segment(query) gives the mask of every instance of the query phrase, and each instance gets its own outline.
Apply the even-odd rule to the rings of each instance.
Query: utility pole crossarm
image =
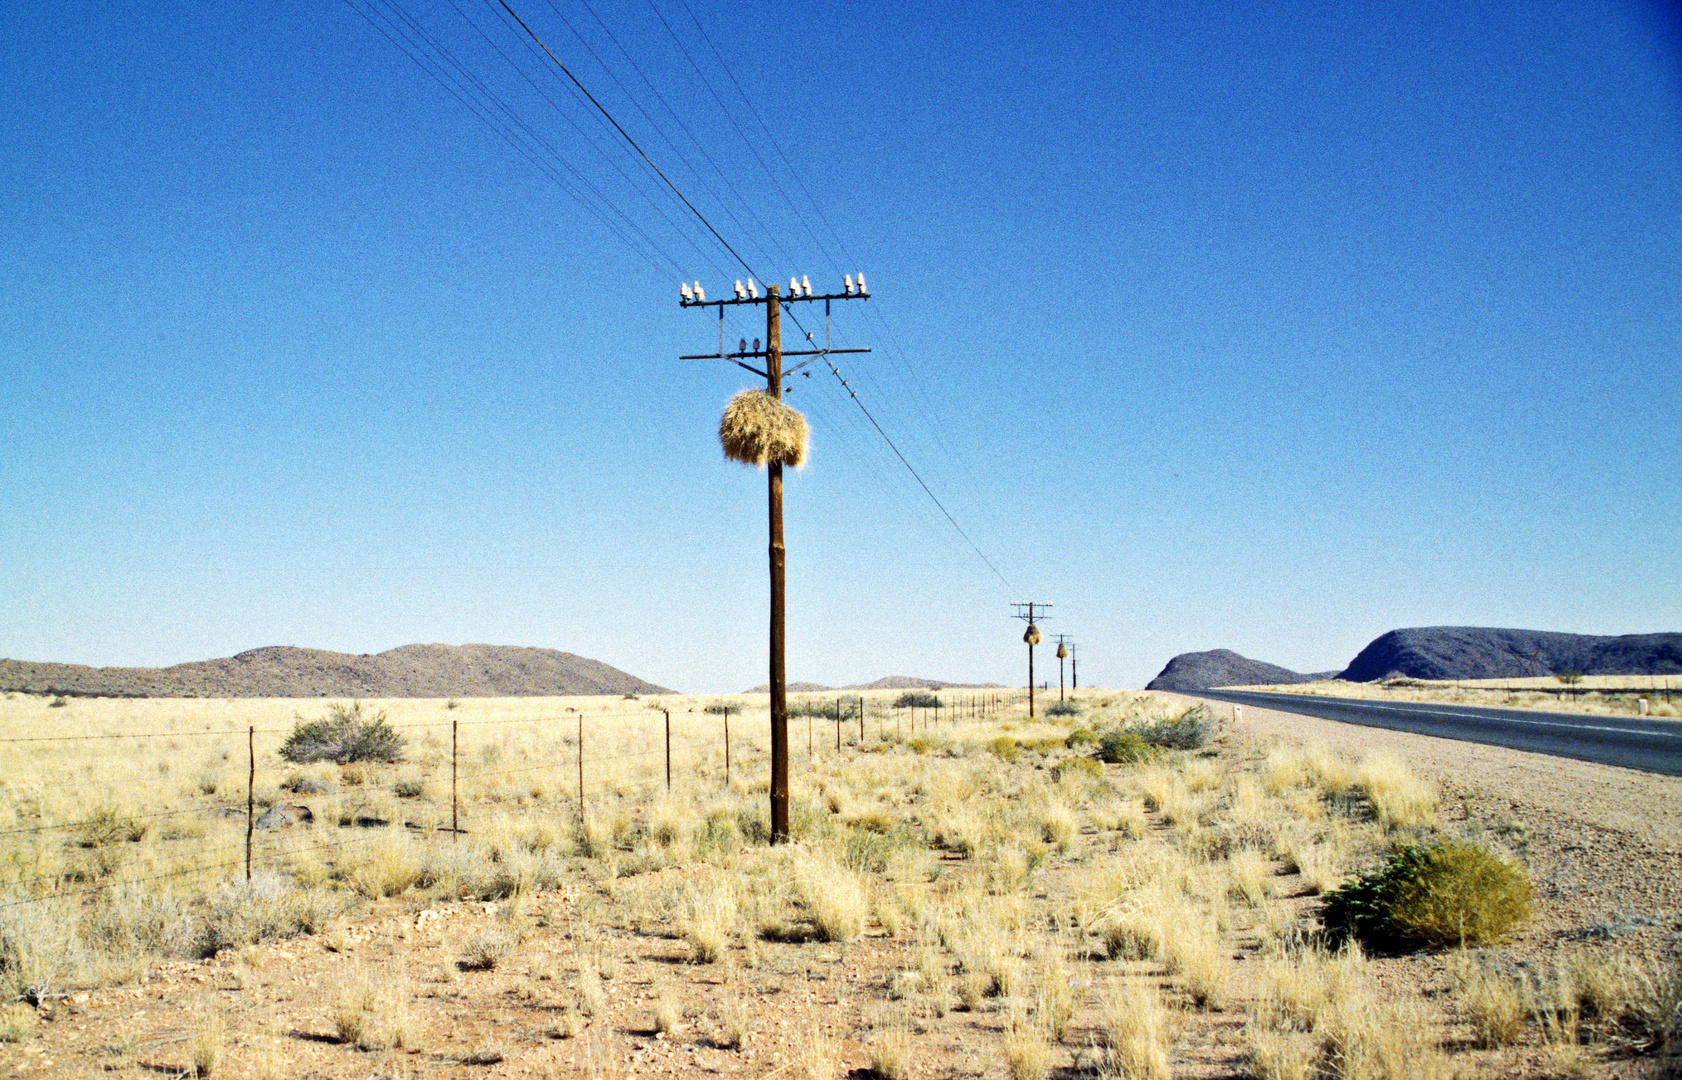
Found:
[[[765,350],[747,350],[735,352],[681,355],[677,358],[684,360],[711,359],[763,358],[769,355]],[[868,347],[862,348],[845,348],[802,350],[784,350],[779,354],[783,356],[813,356],[860,353],[872,353],[872,349]]]
[[[685,300],[680,298],[680,308],[698,308],[764,304],[769,302],[770,295],[760,297],[745,297],[720,300]],[[870,293],[844,293],[815,295],[810,293],[796,296],[781,296],[781,301],[785,304],[797,302],[810,302],[822,300],[870,300]]]

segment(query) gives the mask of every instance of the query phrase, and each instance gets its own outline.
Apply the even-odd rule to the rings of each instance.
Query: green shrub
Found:
[[[1334,942],[1354,938],[1370,944],[1418,943],[1423,944],[1480,943],[1499,939],[1531,915],[1531,885],[1523,871],[1483,847],[1463,841],[1443,841],[1427,846],[1404,846],[1381,868],[1351,880],[1326,895],[1323,921]]]
[[[894,708],[941,708],[940,699],[933,693],[926,691],[905,691],[894,701]]]
[[[364,716],[361,701],[348,706],[337,703],[330,705],[326,716],[319,720],[298,722],[278,752],[283,759],[295,763],[304,763],[330,760],[340,765],[358,761],[394,762],[401,761],[404,738],[388,725],[384,710],[369,717]]]
[[[707,714],[722,715],[727,717],[732,714],[738,714],[742,712],[742,705],[734,703],[712,703],[703,707],[703,712]]]
[[[1102,767],[1095,759],[1086,757],[1077,757],[1064,760],[1053,767],[1051,771],[1054,779],[1060,781],[1070,776],[1097,778],[1103,775]]]
[[[1583,676],[1583,672],[1576,669],[1565,669],[1556,673],[1556,677],[1560,683],[1568,685],[1575,685],[1581,683]]]
[[[1096,754],[1098,760],[1113,764],[1131,764],[1146,760],[1154,754],[1155,748],[1136,732],[1113,729],[1103,733],[1098,739]]]
[[[1071,731],[1064,741],[1066,748],[1076,749],[1084,745],[1096,744],[1098,740],[1098,735],[1090,729],[1083,727]]]
[[[1045,710],[1046,716],[1071,716],[1078,715],[1080,710],[1077,704],[1072,701],[1064,700],[1050,704]]]
[[[1201,703],[1188,710],[1179,717],[1161,720],[1138,729],[1139,736],[1153,745],[1170,749],[1189,750],[1202,748],[1213,733],[1216,725],[1215,719]]]
[[[911,750],[920,755],[926,754],[934,745],[931,741],[918,735],[908,740],[906,744]]]
[[[1009,736],[1000,736],[989,743],[988,748],[995,756],[1008,763],[1013,763],[1018,760],[1020,752],[1019,745],[1015,739]]]
[[[49,703],[48,707],[53,708],[63,708],[68,706],[69,702],[65,696],[60,695],[54,698]]]

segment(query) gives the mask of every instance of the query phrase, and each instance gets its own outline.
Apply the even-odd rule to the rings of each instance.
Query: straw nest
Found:
[[[1037,625],[1030,623],[1027,628],[1023,636],[1023,641],[1031,645],[1037,645],[1043,640],[1041,632]]]
[[[772,462],[799,468],[805,463],[808,447],[808,426],[804,415],[762,390],[750,389],[739,392],[725,408],[719,425],[719,436],[726,458],[762,468]]]

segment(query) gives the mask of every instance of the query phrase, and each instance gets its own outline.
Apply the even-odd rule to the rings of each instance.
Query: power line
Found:
[[[640,146],[587,89],[504,0],[497,1],[520,26],[613,126],[625,140],[707,229],[752,276],[753,271],[747,262],[652,160]]]
[[[897,457],[943,514],[947,520],[1008,590],[1015,591],[1013,586],[955,519],[890,437],[851,388],[832,361],[824,354],[823,360],[832,373]]]

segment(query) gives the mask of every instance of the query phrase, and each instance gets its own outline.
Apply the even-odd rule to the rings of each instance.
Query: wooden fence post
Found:
[[[729,706],[726,705],[724,715],[724,740],[725,762],[725,786],[728,788],[730,782],[731,760],[729,729]]]
[[[458,842],[460,833],[459,826],[458,767],[458,720],[452,720],[452,747],[451,770],[452,810],[452,842]]]
[[[584,767],[584,746],[583,715],[580,711],[577,722],[578,732],[578,779],[579,819],[581,824],[585,822]]]
[[[671,729],[670,710],[662,708],[665,719],[665,746],[666,768],[666,786],[669,794],[671,787]]]
[[[249,757],[247,833],[245,848],[245,876],[248,883],[252,876],[252,848],[254,828],[254,785],[255,767],[254,744],[254,726],[249,726],[248,731],[248,753]]]
[[[864,698],[861,694],[859,698],[859,741],[862,748],[867,734],[865,728],[866,722]]]

